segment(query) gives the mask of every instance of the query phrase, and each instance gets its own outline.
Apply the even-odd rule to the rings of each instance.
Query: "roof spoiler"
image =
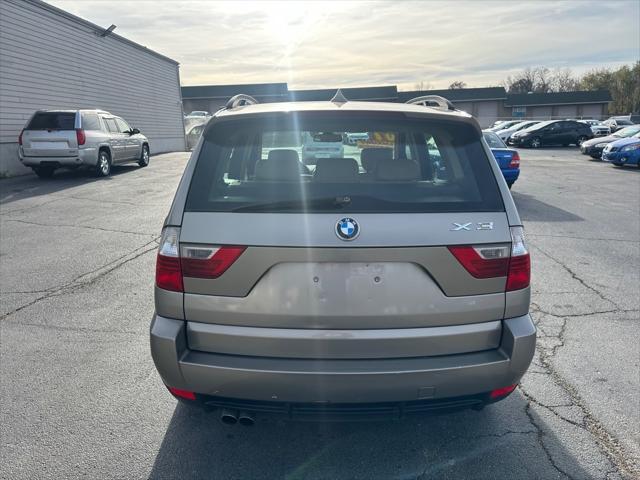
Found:
[[[406,102],[408,104],[412,104],[426,106],[443,110],[453,111],[457,110],[453,104],[447,99],[441,96],[435,95],[425,95],[427,96],[422,96],[411,99]]]
[[[232,109],[241,106],[250,105],[254,105],[260,103],[256,99],[248,95],[244,94],[237,94],[229,99],[225,106],[226,109]]]

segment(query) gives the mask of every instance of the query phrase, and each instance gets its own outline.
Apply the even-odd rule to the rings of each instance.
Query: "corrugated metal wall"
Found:
[[[113,36],[100,37],[98,32],[89,24],[39,2],[30,0],[0,0],[0,175],[19,173],[21,166],[17,159],[16,146],[17,136],[26,121],[36,109],[71,108],[101,108],[120,116],[139,129],[149,138],[152,152],[184,150],[185,146],[178,64],[172,60]]]

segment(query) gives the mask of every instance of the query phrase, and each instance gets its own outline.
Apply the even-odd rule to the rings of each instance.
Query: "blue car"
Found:
[[[602,160],[612,163],[617,166],[632,165],[640,166],[640,133],[638,133],[631,137],[623,138],[614,142],[607,144],[604,149],[602,155]]]
[[[500,168],[509,188],[514,184],[518,177],[520,172],[520,158],[518,152],[507,147],[505,143],[501,140],[499,136],[492,132],[488,131],[483,131],[483,135],[485,140],[489,146]]]

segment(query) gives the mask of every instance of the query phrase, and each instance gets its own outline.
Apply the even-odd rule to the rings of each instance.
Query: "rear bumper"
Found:
[[[507,183],[513,183],[518,179],[520,171],[519,169],[504,169],[503,168],[502,173]]]
[[[535,327],[529,315],[504,320],[499,348],[469,353],[412,358],[325,359],[261,357],[200,352],[187,348],[187,322],[162,317],[155,315],[151,325],[151,353],[157,368],[165,384],[197,393],[198,398],[213,405],[218,401],[240,401],[313,404],[365,404],[385,402],[428,402],[470,396],[483,396],[489,391],[517,383],[528,368],[535,349]],[[318,348],[323,348],[320,340]]]
[[[58,167],[91,166],[95,166],[97,163],[98,148],[89,147],[91,148],[83,148],[78,150],[78,154],[73,156],[25,156],[20,147],[19,152],[19,157],[21,162],[28,167],[49,166]]]

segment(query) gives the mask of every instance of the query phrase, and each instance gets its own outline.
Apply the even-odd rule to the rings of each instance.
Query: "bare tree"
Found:
[[[566,92],[578,90],[580,86],[579,80],[574,76],[572,71],[568,68],[556,68],[551,75],[552,79],[552,90],[558,92]]]
[[[422,91],[434,89],[431,83],[427,81],[421,80],[421,81],[415,84],[414,85],[414,89],[418,91]]]
[[[551,91],[551,87],[552,81],[549,68],[542,66],[537,67],[528,67],[524,69],[519,73],[513,76],[508,76],[503,84],[509,93],[523,93],[536,92],[545,93]]]
[[[451,89],[463,89],[467,87],[467,86],[466,82],[462,81],[455,81],[451,83],[448,88]]]

